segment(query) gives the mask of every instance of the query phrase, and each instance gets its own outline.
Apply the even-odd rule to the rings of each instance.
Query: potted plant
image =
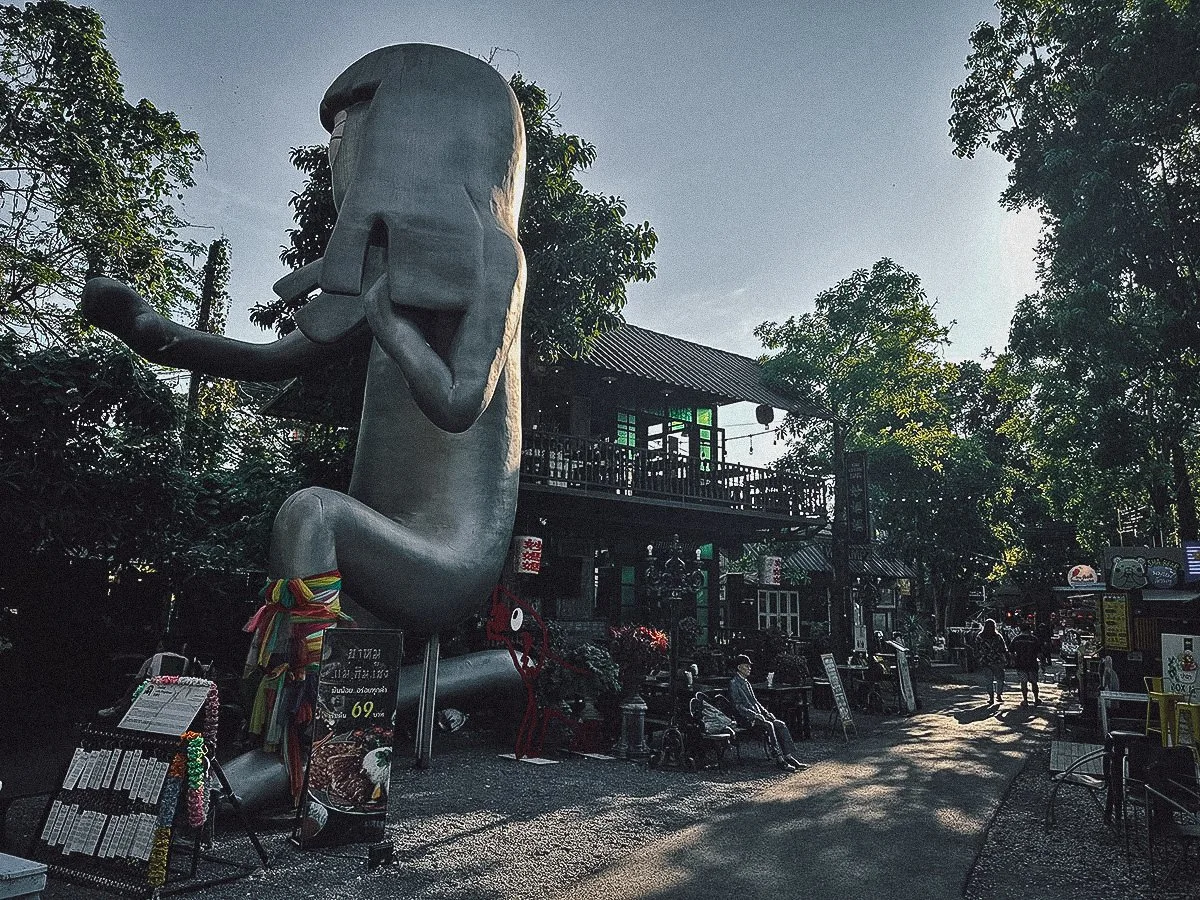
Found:
[[[559,651],[556,658],[548,661],[538,681],[538,699],[542,706],[568,707],[573,714],[580,714],[582,705],[617,698],[621,690],[620,669],[608,650],[590,643],[585,643]]]
[[[663,631],[645,626],[626,625],[611,629],[610,653],[620,669],[620,678],[623,696],[631,696],[637,693],[646,677],[666,660],[669,643],[667,634]]]
[[[806,659],[802,655],[791,652],[782,652],[775,659],[775,679],[777,683],[789,685],[805,685],[811,681],[811,675]]]

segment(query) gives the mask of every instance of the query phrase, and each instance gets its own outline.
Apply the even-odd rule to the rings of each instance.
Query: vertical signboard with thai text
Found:
[[[844,737],[848,737],[847,729],[854,726],[848,698],[833,655],[828,653],[820,655],[830,686],[832,695],[837,713],[843,728]]]
[[[1129,597],[1124,591],[1107,591],[1101,599],[1103,647],[1107,650],[1131,650],[1130,637]]]
[[[871,536],[868,484],[867,455],[865,451],[846,453],[848,535],[850,544],[865,545],[870,544]]]
[[[317,693],[314,737],[306,773],[298,840],[306,848],[382,840],[387,811],[399,673],[403,649],[403,635],[398,631],[363,629],[330,629],[325,631]]]

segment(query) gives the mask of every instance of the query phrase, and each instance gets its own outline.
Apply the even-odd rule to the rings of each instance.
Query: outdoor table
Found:
[[[795,736],[806,740],[811,738],[810,718],[809,714],[813,689],[812,685],[785,685],[777,684],[771,688],[764,683],[753,685],[756,695],[762,703],[778,715],[789,727]]]

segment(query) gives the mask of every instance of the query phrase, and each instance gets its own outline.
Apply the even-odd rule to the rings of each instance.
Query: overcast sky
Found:
[[[147,97],[199,133],[207,155],[185,204],[187,218],[231,239],[233,246],[231,336],[260,341],[269,337],[248,323],[246,311],[284,271],[277,257],[291,220],[287,200],[302,184],[288,160],[289,147],[325,141],[317,116],[318,101],[335,76],[365,52],[395,42],[437,43],[484,56],[497,47],[494,62],[506,76],[518,70],[557,97],[562,125],[597,146],[598,160],[583,178],[589,189],[624,198],[631,222],[650,221],[659,235],[656,280],[630,287],[627,321],[754,357],[762,351],[752,332],[757,324],[808,311],[817,293],[886,255],[920,277],[943,322],[955,320],[948,358],[967,359],[1004,346],[1013,304],[1035,287],[1032,258],[1037,218],[1003,212],[997,201],[1008,171],[1003,160],[987,152],[972,161],[954,158],[948,136],[949,92],[962,80],[970,30],[997,14],[988,0],[790,0],[779,2],[473,2],[356,0],[352,3],[98,0],[129,99]]]

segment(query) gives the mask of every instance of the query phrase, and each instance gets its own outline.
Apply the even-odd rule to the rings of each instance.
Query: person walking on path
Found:
[[[1048,622],[1042,621],[1036,628],[1034,633],[1040,644],[1040,657],[1043,670],[1048,670],[1052,661],[1051,656],[1052,630]]]
[[[990,618],[986,621],[976,643],[976,653],[979,664],[985,671],[989,696],[988,703],[1002,702],[1005,679],[1005,670],[1009,650],[1004,638],[998,630],[995,620]]]
[[[1035,707],[1040,704],[1039,692],[1038,667],[1041,645],[1028,622],[1020,624],[1020,632],[1012,641],[1010,647],[1015,667],[1019,673],[1021,678],[1022,706],[1029,706],[1029,687],[1031,683]]]
[[[765,736],[770,753],[781,769],[791,772],[808,767],[794,757],[795,746],[788,726],[758,701],[749,679],[752,663],[748,655],[742,654],[736,657],[736,673],[731,680],[729,695],[738,717],[744,725]]]

